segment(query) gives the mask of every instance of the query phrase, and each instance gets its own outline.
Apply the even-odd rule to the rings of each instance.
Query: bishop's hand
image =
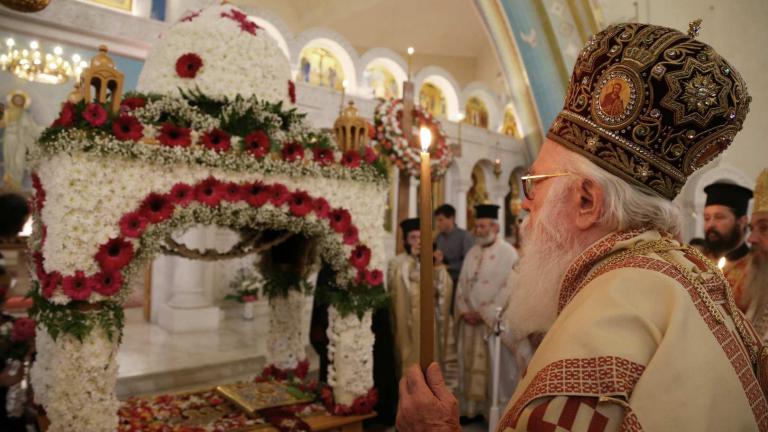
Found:
[[[428,367],[426,381],[423,373],[418,365],[412,365],[400,382],[400,394],[396,425],[398,432],[420,432],[424,431],[455,432],[460,431],[458,402],[446,385],[438,365],[434,362]]]

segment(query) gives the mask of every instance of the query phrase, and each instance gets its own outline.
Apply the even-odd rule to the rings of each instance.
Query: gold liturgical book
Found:
[[[291,405],[310,402],[314,399],[310,397],[299,397],[300,392],[292,392],[289,387],[273,382],[244,382],[215,387],[217,392],[238,406],[252,416],[256,411],[268,408]]]

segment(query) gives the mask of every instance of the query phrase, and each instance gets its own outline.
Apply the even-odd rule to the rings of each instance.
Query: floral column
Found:
[[[332,305],[329,309],[329,325],[327,333],[330,342],[328,347],[329,359],[328,382],[334,390],[334,400],[337,405],[353,410],[356,404],[368,403],[367,399],[371,396],[375,397],[373,377],[373,352],[374,336],[371,330],[372,314],[370,310],[364,313],[361,318],[354,313],[343,316]]]

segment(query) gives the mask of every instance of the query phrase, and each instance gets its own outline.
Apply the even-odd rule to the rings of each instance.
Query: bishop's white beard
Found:
[[[488,235],[483,237],[476,237],[476,243],[480,245],[481,246],[488,246],[492,244],[495,240],[496,238],[496,234],[492,233]]]
[[[760,315],[768,304],[768,260],[765,259],[765,255],[761,255],[756,250],[752,255],[747,272],[748,278],[746,284],[746,291],[755,303],[754,307],[751,306],[750,309],[754,309]],[[758,315],[753,318],[758,318]]]
[[[521,256],[516,269],[510,276],[511,292],[509,303],[505,313],[505,318],[513,340],[518,341],[533,333],[547,331],[556,320],[560,284],[569,266],[583,250],[569,230],[570,225],[564,222],[564,205],[568,183],[566,178],[552,185],[549,196],[540,211],[535,224],[531,225],[531,218],[526,218],[520,229],[522,240]]]

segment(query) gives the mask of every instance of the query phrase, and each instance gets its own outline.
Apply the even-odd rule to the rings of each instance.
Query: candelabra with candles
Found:
[[[31,41],[28,48],[17,47],[14,39],[8,38],[6,42],[7,50],[5,54],[0,55],[0,69],[11,72],[18,77],[25,80],[49,84],[62,84],[71,78],[77,81],[87,64],[78,54],[74,54],[71,62],[63,57],[63,50],[59,45],[53,49],[53,53],[45,52],[37,41]]]

